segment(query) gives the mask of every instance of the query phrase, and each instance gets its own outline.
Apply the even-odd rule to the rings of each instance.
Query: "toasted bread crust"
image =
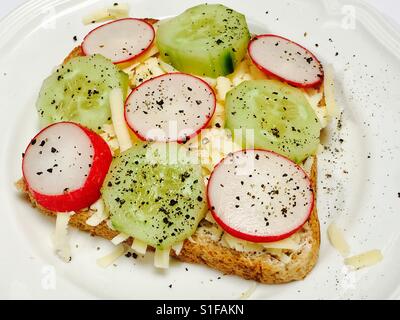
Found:
[[[196,233],[192,237],[192,241],[186,240],[182,250],[178,256],[171,250],[171,255],[182,261],[203,264],[227,274],[237,275],[246,279],[251,279],[259,282],[268,284],[277,283],[283,283],[303,279],[313,268],[317,260],[319,251],[320,239],[320,232],[316,206],[306,224],[309,228],[306,231],[302,229],[297,232],[305,232],[310,246],[307,250],[301,250],[295,253],[290,263],[284,264],[278,263],[271,258],[267,260],[265,255],[257,255],[236,251],[204,237]],[[99,236],[104,238],[110,240],[119,233],[109,228],[106,222],[102,222],[99,226],[93,227],[86,224],[87,219],[91,216],[90,210],[83,210],[72,216],[69,222],[70,226],[74,227],[89,233],[93,236]],[[42,214],[49,216],[55,217],[57,213],[49,211],[37,204],[35,200],[30,193],[24,180],[20,179],[16,184],[18,190],[24,193],[30,201],[33,206],[38,208]],[[314,161],[311,173],[311,179],[314,190],[316,190],[317,161]],[[131,237],[126,243],[130,245],[132,241]]]

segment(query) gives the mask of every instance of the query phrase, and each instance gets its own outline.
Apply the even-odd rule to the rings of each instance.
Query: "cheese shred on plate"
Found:
[[[146,252],[147,248],[147,244],[144,242],[136,238],[135,238],[132,243],[131,247],[133,251],[134,251],[138,254],[144,255]]]
[[[106,268],[112,264],[119,258],[126,253],[127,249],[127,247],[123,244],[119,244],[113,251],[105,256],[98,259],[97,260],[97,265],[103,268]]]
[[[341,230],[333,223],[331,223],[328,228],[328,234],[329,240],[331,244],[342,256],[346,257],[350,253],[350,249],[348,244]]]
[[[109,217],[108,213],[107,212],[104,208],[104,203],[102,199],[100,197],[100,199],[90,206],[90,211],[94,211],[94,213],[87,219],[86,224],[93,227],[97,226]]]
[[[123,70],[127,75],[128,73],[130,84],[131,86],[135,86],[135,82],[136,68],[137,68],[142,64],[144,64],[147,60],[155,55],[159,52],[157,47],[154,43],[146,52],[133,60],[132,62],[128,62],[126,68],[125,66]],[[161,60],[158,60],[158,66],[162,67],[161,66],[160,64]]]
[[[383,256],[380,250],[372,250],[361,254],[346,258],[344,261],[346,265],[350,266],[357,270],[362,268],[371,266],[376,264],[383,260]]]
[[[68,236],[68,224],[71,217],[75,212],[62,212],[57,214],[56,219],[56,223],[55,232],[53,237],[53,241],[54,249],[57,255],[65,262],[71,262],[71,253],[69,241]]]
[[[112,6],[96,10],[89,14],[83,17],[82,21],[84,25],[87,25],[93,23],[102,22],[110,20],[120,19],[123,18],[127,18],[129,15],[129,5],[127,4],[120,4],[116,3]]]
[[[325,101],[328,117],[336,117],[338,113],[338,109],[337,109],[335,100],[334,91],[334,73],[333,66],[331,65],[326,65],[324,72],[324,82],[323,84]]]
[[[169,268],[170,253],[170,249],[160,249],[156,248],[154,256],[154,266],[157,268],[165,269]]]
[[[112,154],[113,156],[118,149],[119,149],[119,145],[115,132],[114,128],[112,124],[104,124],[101,128],[101,133],[99,134],[106,142],[109,146]]]
[[[118,245],[127,240],[130,236],[124,233],[120,233],[112,239],[111,238],[111,242],[115,245]]]

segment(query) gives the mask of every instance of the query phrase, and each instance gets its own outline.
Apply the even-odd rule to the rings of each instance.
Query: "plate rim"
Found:
[[[357,8],[357,13],[354,17],[383,45],[400,60],[400,25],[371,5],[364,0],[342,0],[330,1],[324,0],[319,3],[325,11],[334,15],[338,13],[338,7],[351,6]],[[52,7],[56,7],[60,5],[74,2],[74,0],[29,0],[15,8],[0,20],[0,44],[5,36],[10,34],[10,28],[16,33],[18,24],[26,24],[26,17],[35,18],[43,13],[43,9],[48,6]],[[96,0],[82,1],[81,4],[89,5],[97,2]]]

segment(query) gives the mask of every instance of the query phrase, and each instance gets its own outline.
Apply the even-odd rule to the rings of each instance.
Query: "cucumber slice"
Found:
[[[214,78],[232,73],[235,67],[244,57],[247,51],[247,46],[250,39],[250,35],[245,16],[231,9],[219,4],[212,5],[204,4],[190,8],[178,16],[161,23],[157,31],[156,40],[162,59],[173,66],[180,71]]]
[[[252,129],[254,133],[254,148],[269,149],[285,156],[298,163],[316,152],[319,142],[320,129],[321,129],[317,116],[302,92],[300,90],[275,80],[252,80],[243,82],[240,85],[229,91],[226,97],[226,126],[237,135],[238,133],[235,129]],[[239,130],[240,135],[245,133],[241,130]]]
[[[112,89],[121,87],[125,94],[127,91],[129,79],[125,73],[121,71],[109,60],[100,55],[92,55],[94,56],[77,57],[72,59],[68,62],[60,67],[49,77],[43,83],[36,105],[39,116],[43,127],[55,122],[66,121],[70,121],[79,123],[97,132],[104,123],[111,123],[111,113],[109,103],[109,94]]]
[[[162,249],[171,247],[175,243],[182,241],[194,233],[199,222],[204,216],[207,207],[206,202],[205,188],[201,174],[201,167],[190,159],[185,153],[184,148],[176,143],[163,144],[158,143],[136,145],[114,159],[102,188],[102,195],[105,205],[111,216],[111,221],[114,228],[119,231],[134,237],[154,247]],[[174,159],[174,155],[179,155],[179,159]]]

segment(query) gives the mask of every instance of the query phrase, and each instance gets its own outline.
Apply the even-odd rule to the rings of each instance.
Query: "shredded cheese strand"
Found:
[[[265,243],[262,244],[264,248],[269,249],[275,249],[290,250],[294,251],[298,250],[301,246],[301,244],[300,239],[298,239],[296,234],[293,235],[287,238],[277,241],[273,242]]]
[[[242,293],[241,294],[239,298],[241,300],[245,300],[249,299],[252,294],[254,293],[257,288],[258,284],[255,282],[253,282],[251,286],[245,291]]]
[[[56,223],[55,232],[53,238],[53,243],[56,254],[65,262],[70,262],[72,257],[71,256],[71,251],[68,236],[68,224],[71,217],[75,212],[61,212],[57,214],[56,219]]]
[[[165,269],[169,268],[170,254],[170,249],[160,249],[156,248],[154,258],[154,266],[157,268]]]
[[[179,255],[183,247],[184,241],[180,241],[182,242],[179,242],[172,246],[172,248],[177,256],[178,255]]]
[[[110,104],[113,124],[116,136],[119,143],[120,148],[120,152],[123,152],[127,150],[132,147],[132,143],[129,132],[124,117],[124,107],[123,94],[121,88],[115,88],[110,93]]]
[[[225,101],[226,94],[230,91],[233,87],[232,83],[229,78],[220,76],[216,80],[216,85],[217,97],[218,101]]]
[[[93,227],[98,226],[98,225],[109,217],[108,213],[104,208],[104,203],[102,199],[100,197],[95,203],[90,206],[90,210],[92,210],[95,212],[87,219],[86,224]]]
[[[371,266],[376,264],[383,260],[383,256],[380,250],[372,250],[347,258],[344,260],[345,264],[350,266],[357,270],[362,268]]]
[[[111,15],[116,17],[117,19],[129,17],[129,4],[125,3],[115,3],[114,5],[109,7],[108,10],[108,11]]]
[[[125,3],[126,4],[119,4],[104,8],[99,9],[88,14],[82,18],[82,22],[85,26],[86,25],[99,22],[103,22],[109,20],[113,20],[117,19],[126,18],[129,16],[129,5]]]
[[[115,245],[118,245],[127,240],[130,236],[124,233],[120,233],[112,239],[111,238],[111,242]]]
[[[328,228],[328,237],[331,244],[343,257],[347,257],[350,252],[350,248],[342,232],[337,226],[335,223],[331,223]]]
[[[97,260],[97,265],[103,268],[106,268],[111,265],[119,258],[126,253],[127,249],[125,245],[123,244],[119,244],[113,251],[105,256],[98,259]]]
[[[210,211],[208,211],[205,217],[205,221],[206,220],[211,223],[216,224],[217,224],[217,223],[213,217]]]

